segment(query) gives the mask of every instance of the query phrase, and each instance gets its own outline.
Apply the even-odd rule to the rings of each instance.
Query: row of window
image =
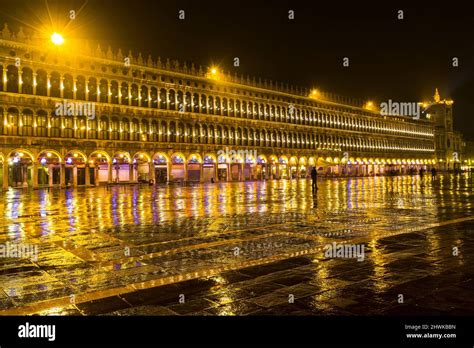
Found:
[[[434,134],[430,127],[374,119],[362,118],[351,115],[336,114],[324,111],[316,111],[312,109],[303,109],[297,104],[288,104],[276,105],[216,96],[210,96],[200,93],[177,91],[172,88],[160,88],[103,79],[99,80],[93,77],[87,79],[80,75],[74,78],[70,73],[62,75],[58,72],[54,71],[49,74],[44,70],[37,70],[35,74],[31,68],[23,67],[21,71],[14,65],[9,65],[5,71],[6,75],[0,84],[0,90],[17,93],[32,94],[60,98],[153,108],[181,112],[185,113],[190,112],[288,123],[385,134],[413,135],[430,137]]]
[[[101,116],[92,120],[85,117],[69,117],[51,116],[42,109],[35,114],[29,109],[24,109],[21,113],[15,108],[11,108],[4,112],[4,121],[0,128],[0,135],[13,135],[89,139],[135,141],[185,143],[250,146],[277,147],[301,149],[380,151],[394,150],[432,152],[433,148],[431,142],[421,140],[417,141],[409,141],[400,139],[390,140],[383,138],[374,138],[294,132],[288,131],[259,129],[212,124],[191,123],[160,120],[149,121],[145,119]]]

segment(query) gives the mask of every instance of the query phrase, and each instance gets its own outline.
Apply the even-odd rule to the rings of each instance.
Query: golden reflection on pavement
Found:
[[[385,289],[384,267],[390,255],[377,248],[377,240],[386,236],[420,231],[445,224],[472,219],[472,180],[466,175],[439,176],[435,179],[406,176],[329,179],[320,180],[318,194],[313,198],[310,182],[305,180],[221,183],[183,186],[119,186],[69,190],[6,191],[0,195],[0,244],[13,243],[33,244],[38,246],[37,260],[22,258],[5,258],[0,260],[0,314],[30,313],[42,309],[58,314],[70,304],[70,296],[75,295],[75,301],[83,301],[220,273],[303,255],[314,255],[315,263],[314,280],[321,287],[329,289],[333,284],[324,280],[331,275],[332,262],[318,262],[324,258],[322,247],[328,243],[365,243],[370,251],[368,265],[378,281],[373,285],[381,290]],[[429,242],[434,250],[442,241],[430,235]],[[224,304],[232,297],[232,293],[221,293],[220,301]]]

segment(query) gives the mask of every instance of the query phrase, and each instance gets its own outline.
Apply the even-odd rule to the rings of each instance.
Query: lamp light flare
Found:
[[[63,44],[64,43],[64,39],[62,35],[56,32],[52,34],[51,39],[52,43],[58,46]]]

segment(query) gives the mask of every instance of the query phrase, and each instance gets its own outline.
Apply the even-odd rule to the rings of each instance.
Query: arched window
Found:
[[[87,121],[86,117],[82,116],[80,116],[76,118],[76,124],[75,137],[81,139],[85,139],[87,130],[86,129],[87,125]]]
[[[96,102],[97,100],[97,80],[94,78],[90,78],[88,84],[88,96],[89,96],[88,100],[91,101]]]
[[[72,75],[68,74],[65,74],[63,78],[63,94],[64,98],[69,99],[73,99],[74,97],[74,90],[73,92],[74,86],[73,79]]]
[[[60,87],[60,74],[57,72],[52,72],[50,75],[50,96],[59,98],[61,96]]]
[[[128,118],[122,118],[121,122],[121,131],[122,129],[121,135],[121,139],[127,141],[131,140],[130,139],[130,122]]]
[[[38,70],[37,72],[36,79],[36,95],[45,96],[47,95],[47,75],[46,71],[42,70]]]
[[[27,136],[33,136],[33,130],[34,120],[33,113],[30,109],[27,109],[23,110],[23,118],[22,135]]]
[[[47,128],[48,124],[47,115],[46,111],[42,110],[41,110],[37,112],[36,123],[36,136],[41,137],[46,137],[47,135]]]
[[[163,88],[161,89],[160,90],[160,109],[167,109],[167,94],[165,89]]]
[[[129,105],[129,94],[128,85],[126,82],[122,82],[120,91],[121,103],[123,105]]]
[[[139,93],[137,84],[132,84],[131,87],[131,96],[132,106],[139,106]]]
[[[78,76],[76,79],[76,99],[81,100],[86,100],[86,85],[84,76]],[[38,93],[38,85],[37,87],[37,95]]]
[[[100,102],[105,103],[109,102],[108,101],[108,84],[107,80],[103,79],[100,80],[99,91],[99,98]]]
[[[24,67],[22,71],[22,93],[25,94],[33,94],[33,73],[32,69]]]
[[[169,109],[172,110],[176,110],[176,94],[174,90],[172,89],[170,90],[169,91],[169,96],[168,94],[169,104]]]
[[[158,93],[157,88],[153,87],[152,86],[150,90],[151,106],[153,108],[158,108]]]
[[[140,124],[138,120],[139,119],[133,118],[135,119],[132,119],[131,125],[130,140],[135,141],[139,141],[140,134],[140,130],[139,126]]]
[[[143,107],[148,107],[148,88],[145,86],[141,86],[140,91],[140,106]]]
[[[214,100],[212,96],[209,96],[208,99],[208,113],[210,114],[214,114]]]
[[[108,119],[106,116],[102,116],[99,121],[98,138],[104,140],[108,140],[109,128]]]
[[[199,113],[199,95],[196,93],[194,93],[193,96],[193,110],[195,113]]]
[[[15,65],[9,65],[7,68],[7,92],[11,92],[18,93],[19,80],[18,69]]]
[[[111,99],[111,103],[114,104],[119,104],[120,100],[119,99],[119,86],[117,81],[111,81],[110,87]]]

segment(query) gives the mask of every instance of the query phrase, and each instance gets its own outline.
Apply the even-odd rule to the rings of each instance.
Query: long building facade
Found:
[[[216,68],[205,69],[168,60],[164,62],[108,49],[91,49],[86,45],[76,48],[52,45],[47,39],[25,35],[22,30],[12,33],[6,25],[0,33],[0,115],[4,118],[0,125],[0,178],[3,188],[13,187],[74,186],[132,182],[219,181],[305,178],[314,165],[322,175],[383,175],[389,173],[403,173],[439,165],[439,155],[448,156],[436,139],[436,125],[433,119],[382,115],[367,104],[276,83],[229,75]],[[449,103],[439,100],[437,104],[450,107]]]

